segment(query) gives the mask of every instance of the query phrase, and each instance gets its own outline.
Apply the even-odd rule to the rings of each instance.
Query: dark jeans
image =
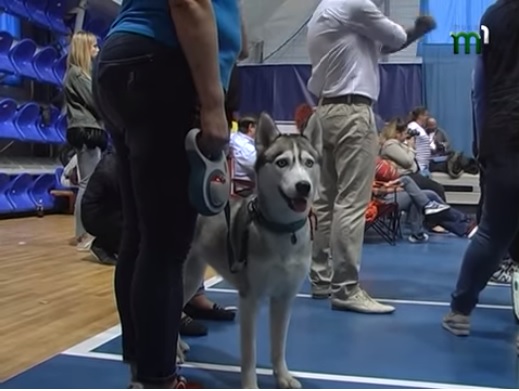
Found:
[[[172,380],[176,374],[176,350],[183,300],[183,287],[182,268],[192,240],[197,214],[189,202],[188,193],[189,166],[184,146],[184,139],[189,130],[197,125],[197,98],[194,84],[186,59],[180,49],[172,49],[146,37],[132,34],[118,34],[112,36],[105,42],[98,59],[93,77],[94,96],[111,133],[117,154],[123,213],[122,239],[115,276],[115,293],[122,327],[123,359],[137,367],[136,380],[145,383],[160,385]]]
[[[94,241],[92,244],[93,247],[98,247],[104,250],[110,255],[114,255],[118,254],[121,241],[122,221],[120,213],[101,214],[99,213],[89,213],[88,209],[82,208],[82,220],[85,230],[91,235],[95,237]]]
[[[465,253],[455,291],[452,296],[451,307],[453,311],[469,315],[476,306],[480,294],[504,257],[510,249],[512,258],[516,260],[519,252],[519,153],[495,157],[486,161],[483,208],[478,231],[472,239]]]
[[[444,187],[439,183],[427,177],[426,177],[419,173],[414,173],[409,175],[416,183],[419,188],[423,190],[431,190],[438,194],[443,202],[446,202],[446,197]]]
[[[478,225],[480,224],[485,196],[485,170],[482,168],[479,175],[480,175],[479,179],[480,185],[480,197],[479,202],[477,207],[476,218]],[[519,231],[511,244],[509,251],[507,255],[517,264],[519,263]]]
[[[433,226],[438,225],[450,232],[458,236],[463,237],[469,233],[469,228],[472,222],[469,216],[457,209],[451,206],[449,209],[440,213],[427,216],[426,222]],[[444,202],[439,195],[433,192],[427,192],[429,199],[440,203]]]

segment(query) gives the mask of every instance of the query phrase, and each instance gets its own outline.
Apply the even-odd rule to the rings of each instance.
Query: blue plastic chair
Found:
[[[68,34],[70,32],[68,27],[64,24],[65,8],[66,4],[65,4],[64,0],[55,0],[49,2],[47,7],[46,14],[50,27],[57,32],[64,34]]]
[[[21,140],[22,136],[17,130],[14,124],[14,118],[16,114],[17,108],[17,103],[13,100],[8,98],[0,101],[0,138],[4,139],[8,139]]]
[[[11,213],[15,210],[13,206],[7,197],[7,193],[10,187],[11,181],[10,176],[4,173],[0,173],[0,214],[4,214]]]
[[[46,48],[39,49],[33,57],[32,64],[37,80],[41,82],[48,83],[55,83],[55,78],[53,70],[53,66],[59,56],[57,50],[52,47],[44,47]]]
[[[10,58],[16,73],[30,78],[37,79],[37,75],[32,64],[33,58],[37,49],[36,43],[30,39],[24,39],[14,44],[10,52]]]
[[[59,137],[61,138],[62,142],[67,142],[66,137],[67,127],[67,123],[66,114],[60,114],[57,120],[55,125],[55,129]]]
[[[66,71],[66,67],[67,55],[62,55],[53,65],[54,83],[61,86],[63,83]]]
[[[9,56],[10,51],[13,44],[13,37],[9,33],[4,31],[0,31],[0,70],[11,73],[15,72],[15,70]]]
[[[29,18],[29,14],[23,0],[10,0],[6,2],[6,8],[9,13],[19,16],[23,18]]]
[[[14,207],[14,211],[18,212],[22,212],[31,211],[36,209],[36,205],[31,198],[29,194],[29,190],[32,185],[33,181],[33,177],[28,174],[22,174],[16,176],[12,181],[7,193],[7,197],[10,202]]]
[[[46,10],[48,7],[48,0],[25,0],[25,5],[29,14],[31,21],[44,27],[51,27],[48,19],[46,14]]]
[[[40,142],[44,142],[45,140],[43,136],[39,130],[38,122],[40,118],[40,107],[35,103],[30,102],[23,105],[19,107],[17,111],[13,120],[16,130],[21,134],[24,141]]]
[[[44,124],[41,116],[39,117],[38,122],[38,129],[46,143],[63,143],[64,141],[60,136],[56,128],[56,125],[60,116],[60,111],[56,107],[52,107],[50,113],[50,120],[49,124]]]
[[[49,210],[53,209],[55,205],[54,203],[55,199],[50,193],[50,191],[56,188],[55,174],[48,173],[50,174],[43,174],[37,177],[32,184],[29,189],[29,195],[33,203],[38,206],[41,205],[44,210]]]

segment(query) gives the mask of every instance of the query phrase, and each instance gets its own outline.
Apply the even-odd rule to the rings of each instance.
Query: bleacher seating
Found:
[[[73,210],[76,190],[63,187],[60,182],[63,169],[57,159],[47,158],[11,158],[0,155],[0,215],[22,212],[54,209],[58,198],[68,197],[68,209]],[[29,37],[16,37],[5,31],[0,31],[0,75],[17,76],[39,83],[61,87],[66,71],[66,48],[59,48],[55,45],[39,46]],[[48,115],[42,116],[42,108],[38,103],[17,101],[9,97],[0,97],[0,142],[4,140],[32,143],[51,144],[58,145],[66,142],[66,116],[56,107],[50,107]],[[0,0],[0,11],[13,15],[56,34],[57,41],[66,46],[64,37],[70,33],[72,29],[64,20],[67,4],[66,0]],[[85,16],[84,29],[93,33],[101,39],[106,35],[111,21],[97,18],[88,13]]]

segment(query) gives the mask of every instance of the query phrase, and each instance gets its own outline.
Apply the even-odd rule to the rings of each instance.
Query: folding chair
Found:
[[[400,235],[400,213],[398,205],[396,201],[396,194],[399,189],[395,187],[388,188],[379,182],[375,182],[373,186],[373,196],[366,212],[366,220],[365,231],[372,229],[388,243],[393,246],[396,245],[396,242]],[[392,201],[389,202],[380,198],[382,194],[384,196],[391,193],[392,197]]]
[[[254,191],[255,185],[254,181],[237,178],[234,177],[234,160],[231,154],[226,158],[229,166],[229,171],[231,179],[231,196],[238,196],[245,197],[249,195]]]

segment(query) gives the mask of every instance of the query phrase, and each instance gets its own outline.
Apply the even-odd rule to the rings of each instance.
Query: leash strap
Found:
[[[230,272],[234,274],[239,272],[247,262],[247,256],[249,237],[249,226],[245,227],[241,239],[240,253],[238,254],[235,253],[235,248],[233,245],[231,223],[231,212],[230,201],[225,205],[224,211],[227,227],[227,244],[228,260],[229,268]]]

